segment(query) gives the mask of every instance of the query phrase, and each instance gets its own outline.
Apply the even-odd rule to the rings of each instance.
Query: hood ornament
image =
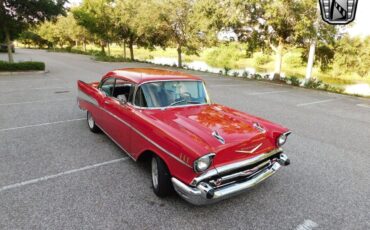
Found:
[[[252,149],[247,150],[246,148],[241,149],[234,152],[241,153],[252,154],[259,149],[262,145],[262,143],[260,143],[260,144],[256,146]]]
[[[225,144],[225,141],[223,137],[219,135],[219,134],[216,130],[212,132],[212,136],[214,136],[220,143]]]
[[[266,132],[265,128],[261,126],[258,122],[253,122],[253,127],[262,133],[265,133]]]

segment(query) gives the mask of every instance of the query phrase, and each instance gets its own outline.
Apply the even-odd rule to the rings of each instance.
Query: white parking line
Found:
[[[312,230],[313,228],[317,228],[319,225],[313,221],[308,219],[307,220],[303,220],[305,221],[301,224],[297,226],[296,230]]]
[[[253,95],[251,96],[256,95],[262,95],[269,94],[282,93],[286,93],[290,91],[269,91],[267,92],[262,92],[248,93],[248,95]]]
[[[79,119],[75,119],[60,121],[45,123],[31,125],[25,126],[16,127],[10,128],[0,129],[0,132],[15,130],[28,128],[44,126],[58,124],[62,123],[78,121],[87,119],[85,118],[77,118]]]
[[[72,101],[72,99],[61,99],[59,100],[40,100],[30,101],[20,102],[10,103],[6,103],[0,104],[0,106],[18,105],[25,104],[42,103],[55,102],[68,101]]]
[[[324,100],[312,102],[299,104],[295,105],[299,107],[304,106],[316,104],[318,104],[330,102],[337,100],[338,99],[327,99],[329,100]]]
[[[125,161],[130,158],[126,157],[116,159],[104,162],[86,166],[81,168],[71,170],[55,174],[42,177],[29,180],[9,185],[0,188],[0,192],[20,187],[27,185],[34,184],[42,181],[46,181],[52,179],[66,175],[75,173],[95,168],[102,166],[111,164],[123,161]]]
[[[370,110],[370,105],[366,104],[357,104],[357,106],[365,108],[369,108]]]

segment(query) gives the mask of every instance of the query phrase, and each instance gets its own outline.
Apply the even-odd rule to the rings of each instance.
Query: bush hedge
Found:
[[[0,71],[23,71],[36,70],[40,71],[45,70],[45,63],[41,62],[35,62],[31,61],[23,62],[19,62],[11,63],[3,61],[0,61]]]

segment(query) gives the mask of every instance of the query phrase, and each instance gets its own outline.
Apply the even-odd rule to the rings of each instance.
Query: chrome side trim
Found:
[[[115,115],[114,114],[99,106],[95,106],[98,108],[107,113],[113,117],[117,120],[124,124],[134,131],[149,142],[165,153],[179,162],[184,165],[192,169],[193,169],[193,167],[185,162],[181,160],[181,159],[165,149],[161,146],[149,138],[131,125],[125,121]],[[88,102],[94,105],[94,104],[88,101],[86,102]],[[108,134],[105,132],[104,132],[104,133]],[[108,135],[107,135],[107,136],[111,137]],[[112,137],[111,139],[113,140]]]
[[[105,134],[107,136],[119,147],[129,156],[132,160],[137,161],[128,151],[124,148],[113,138],[100,126],[96,123],[94,124],[100,128],[98,129],[101,129]]]
[[[240,168],[245,167],[249,165],[252,165],[267,158],[272,156],[273,155],[283,151],[280,147],[269,152],[258,155],[252,158],[251,158],[233,163],[218,167],[210,170],[199,176],[194,178],[191,183],[192,186],[196,186],[202,181],[206,179],[210,178],[219,174],[223,174],[237,169]]]
[[[84,100],[96,106],[98,106],[98,103],[95,98],[92,97],[88,95],[80,90],[78,90],[78,99]]]
[[[184,162],[179,158],[170,152],[165,149],[161,146],[149,138],[131,125],[125,121],[118,117],[112,113],[103,108],[100,107],[103,111],[107,113],[116,119],[130,128],[142,137],[152,144],[165,153],[181,163],[190,168],[192,168],[193,167]]]

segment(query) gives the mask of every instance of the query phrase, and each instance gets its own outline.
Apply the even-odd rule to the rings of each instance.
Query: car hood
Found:
[[[190,151],[195,151],[200,156],[212,152],[217,155],[214,160],[215,164],[222,164],[226,162],[234,161],[251,157],[257,154],[271,150],[276,148],[270,129],[278,126],[270,122],[224,106],[216,104],[209,105],[180,107],[169,108],[162,110],[146,110],[145,112],[164,130],[183,144]]]

